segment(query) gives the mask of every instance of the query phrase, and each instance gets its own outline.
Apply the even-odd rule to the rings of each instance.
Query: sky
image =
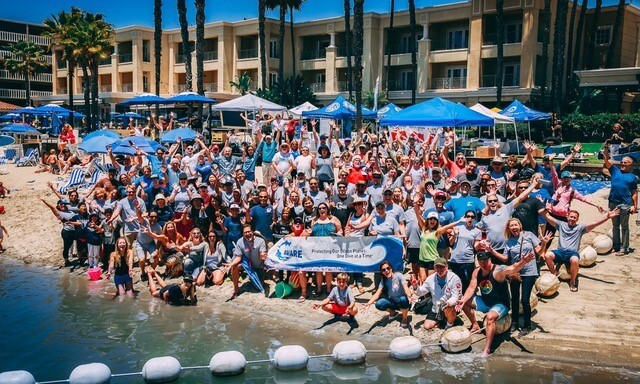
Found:
[[[1,7],[0,18],[33,23],[41,23],[45,19],[63,10],[70,10],[72,5],[93,13],[103,13],[108,21],[117,28],[133,25],[153,27],[153,0],[32,0],[24,1],[0,0]],[[257,18],[257,0],[207,0],[205,6],[206,22],[223,21],[237,21],[246,18]],[[294,22],[306,21],[339,16],[343,15],[343,0],[306,0],[301,11],[294,14]],[[163,0],[163,29],[179,28],[177,17],[176,4],[175,0]],[[389,11],[390,0],[365,0],[365,12],[372,12],[385,13]],[[416,7],[420,8],[429,6],[459,2],[459,0],[415,0]],[[195,24],[195,9],[192,0],[187,0],[188,18],[190,26]],[[395,0],[396,10],[407,10],[407,1],[402,0]],[[604,0],[604,5],[610,5],[617,4],[617,0]],[[278,11],[267,13],[267,17],[278,18]],[[594,6],[596,0],[589,0],[590,7]]]

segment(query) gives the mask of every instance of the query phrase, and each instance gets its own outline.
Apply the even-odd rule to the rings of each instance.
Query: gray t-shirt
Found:
[[[504,247],[507,240],[504,235],[504,233],[507,221],[511,218],[514,209],[513,204],[511,201],[511,203],[504,205],[495,212],[483,216],[481,220],[478,224],[478,228],[486,230],[487,234],[487,239],[492,248],[496,250],[502,250]]]
[[[377,202],[382,201],[382,194],[384,189],[383,188],[382,184],[374,185],[372,184],[367,188],[365,192],[369,195],[369,203],[370,203],[373,208]]]
[[[559,234],[558,249],[565,250],[569,250],[579,252],[579,249],[582,235],[586,232],[586,225],[582,224],[578,224],[573,227],[569,226],[568,223],[561,221],[557,220],[556,226],[558,230]]]
[[[421,233],[415,211],[413,208],[409,208],[405,213],[406,222],[406,226],[407,248],[420,248],[420,237]]]
[[[390,279],[382,279],[378,287],[386,288],[387,296],[390,298],[407,297],[403,286],[407,284],[406,280],[403,275],[399,272],[395,272]]]
[[[509,238],[505,244],[504,253],[507,256],[509,264],[514,264],[518,262],[522,259],[522,256],[534,251],[535,247],[540,244],[540,240],[532,232],[524,231],[519,237],[515,238],[513,237]],[[534,258],[520,270],[520,276],[538,276],[538,274],[536,259]]]
[[[143,245],[148,245],[153,244],[155,240],[150,234],[139,231],[136,240]],[[162,234],[162,228],[157,222],[153,225],[150,225],[149,219],[145,219],[142,225],[148,229],[149,231],[154,233],[158,235]]]
[[[137,199],[140,211],[145,214],[146,210],[145,203],[141,198],[135,197],[135,200],[130,200],[126,198],[121,199],[118,203],[120,207],[120,217],[122,221],[125,234],[131,233],[138,232],[140,228],[140,225],[137,219],[136,209],[133,202]]]
[[[260,254],[267,251],[266,242],[261,238],[256,236],[252,242],[247,242],[244,237],[240,238],[236,243],[234,251],[234,257],[242,256],[240,257],[250,259],[251,266],[255,269],[258,269],[263,267],[264,262],[261,258]]]
[[[328,297],[331,301],[340,306],[347,306],[354,302],[355,302],[355,298],[349,286],[347,286],[345,290],[340,290],[338,286],[334,286]]]
[[[473,226],[470,230],[466,225],[463,224],[456,226],[458,233],[456,240],[453,245],[452,248],[450,261],[457,263],[475,263],[474,245],[475,241],[481,238],[481,231]]]
[[[387,214],[384,219],[380,218],[379,216],[375,216],[372,220],[369,226],[369,232],[375,231],[376,235],[393,235],[399,232],[399,226],[397,221]]]

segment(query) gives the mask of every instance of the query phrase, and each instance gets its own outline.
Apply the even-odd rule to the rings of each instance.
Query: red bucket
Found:
[[[87,271],[89,278],[90,281],[95,281],[100,280],[101,276],[101,269],[99,268],[92,268]]]

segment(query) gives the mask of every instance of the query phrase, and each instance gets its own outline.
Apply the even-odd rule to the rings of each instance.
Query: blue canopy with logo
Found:
[[[356,107],[348,101],[339,95],[338,97],[326,106],[317,110],[309,111],[303,111],[302,116],[306,118],[325,119],[333,119],[337,120],[346,119],[354,119],[356,116]],[[363,106],[362,109],[362,117],[365,119],[377,119],[377,113]]]
[[[380,125],[384,126],[425,127],[452,127],[475,126],[494,126],[494,119],[486,116],[470,109],[463,105],[459,104],[438,97],[433,99],[408,107],[393,115],[384,118],[380,121]]]
[[[377,110],[377,115],[378,119],[381,119],[385,117],[393,115],[401,111],[403,109],[392,103],[390,103],[385,106]]]
[[[548,120],[552,118],[551,114],[538,111],[532,109],[526,106],[520,102],[516,99],[507,107],[503,109],[500,113],[502,115],[514,118],[516,122],[528,122],[533,121]]]

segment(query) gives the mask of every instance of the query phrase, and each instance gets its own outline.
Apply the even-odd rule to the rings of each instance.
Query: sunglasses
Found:
[[[464,217],[467,218],[475,219],[475,216],[471,215],[467,215],[467,216]]]
[[[499,201],[497,200],[487,200],[487,203],[496,203]]]
[[[381,269],[382,272],[391,271],[391,268],[389,267],[385,267]]]

